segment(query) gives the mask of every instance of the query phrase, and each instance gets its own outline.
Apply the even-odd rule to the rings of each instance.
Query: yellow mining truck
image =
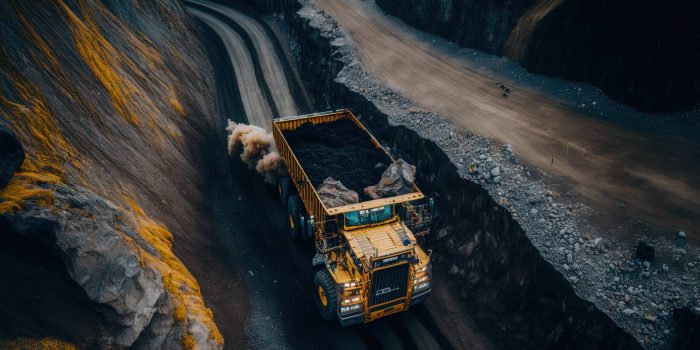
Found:
[[[316,252],[312,263],[319,268],[315,276],[314,294],[319,312],[324,319],[331,320],[338,319],[343,326],[370,322],[379,318],[406,310],[411,306],[423,302],[431,291],[431,275],[430,254],[420,246],[428,232],[433,210],[433,200],[426,198],[412,182],[407,193],[384,198],[372,199],[362,198],[356,203],[329,208],[320,197],[313,179],[318,177],[319,168],[306,166],[300,156],[309,154],[308,143],[303,150],[300,142],[309,142],[313,145],[313,137],[330,137],[324,134],[307,135],[300,141],[291,141],[290,133],[303,127],[316,125],[331,126],[342,121],[350,122],[358,139],[347,138],[354,143],[369,142],[377,153],[389,164],[396,162],[374,137],[348,109],[335,111],[274,119],[273,134],[280,153],[286,164],[289,176],[278,179],[278,184],[281,200],[287,212],[289,231],[293,240],[314,240]],[[337,173],[352,173],[358,169],[342,168],[346,162],[331,159]],[[345,134],[331,136],[347,142]],[[347,167],[358,167],[356,163],[348,162]],[[319,148],[315,154],[331,151]]]

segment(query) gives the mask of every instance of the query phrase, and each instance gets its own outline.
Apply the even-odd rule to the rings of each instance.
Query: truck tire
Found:
[[[322,318],[329,321],[334,320],[337,316],[337,308],[338,302],[337,297],[336,284],[327,269],[321,269],[315,275],[314,281],[315,289],[314,291],[315,295],[314,299],[318,310]]]
[[[300,198],[296,195],[290,195],[287,201],[287,218],[290,237],[295,241],[300,241],[302,233],[301,224],[300,218],[302,213]]]
[[[280,199],[281,202],[284,209],[287,209],[288,199],[289,196],[291,191],[291,182],[289,177],[287,176],[283,176],[278,179],[278,188]]]

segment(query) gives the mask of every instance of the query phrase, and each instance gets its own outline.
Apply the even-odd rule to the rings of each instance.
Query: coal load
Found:
[[[357,126],[352,120],[341,119],[334,122],[317,124],[307,123],[303,124],[294,130],[283,131],[284,136],[310,180],[313,186],[318,189],[326,178],[332,178],[340,182],[347,188],[361,195],[361,200],[372,199],[364,194],[364,188],[375,185],[391,160],[384,152],[373,144],[368,134]]]

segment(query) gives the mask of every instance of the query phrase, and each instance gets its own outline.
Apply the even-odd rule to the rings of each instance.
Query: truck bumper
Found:
[[[364,313],[360,312],[359,314],[353,314],[345,316],[338,314],[338,318],[340,322],[343,327],[349,326],[354,324],[363,323],[365,318]]]

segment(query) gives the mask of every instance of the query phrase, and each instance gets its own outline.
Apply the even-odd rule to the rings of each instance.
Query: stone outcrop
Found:
[[[160,273],[152,268],[143,265],[139,250],[133,245],[148,247],[146,242],[136,234],[133,219],[129,220],[128,213],[85,189],[65,187],[55,189],[56,201],[63,203],[69,203],[69,207],[54,210],[33,205],[27,210],[6,216],[13,230],[17,233],[47,244],[52,244],[56,252],[64,262],[71,278],[83,288],[90,299],[99,305],[108,319],[122,327],[122,331],[115,338],[117,344],[124,346],[132,345],[144,329],[149,326],[154,315],[161,304],[168,304]]]

